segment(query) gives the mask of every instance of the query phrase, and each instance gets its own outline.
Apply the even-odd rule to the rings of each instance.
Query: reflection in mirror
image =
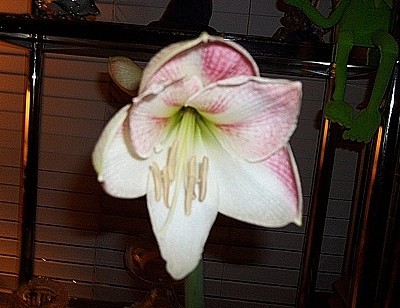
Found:
[[[69,16],[77,18],[84,18],[84,16],[93,15],[97,15],[101,12],[96,5],[94,0],[36,0],[35,3],[38,9],[40,14],[58,16]]]
[[[213,9],[212,0],[170,0],[160,20],[155,22],[150,23],[150,26],[175,29],[196,30],[206,31],[210,33],[215,33],[216,31],[212,28],[209,25]]]

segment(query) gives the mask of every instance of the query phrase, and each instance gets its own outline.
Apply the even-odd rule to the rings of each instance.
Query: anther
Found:
[[[177,154],[178,142],[179,141],[175,140],[172,145],[172,146],[169,150],[167,162],[167,167],[169,175],[169,178],[171,182],[174,181],[175,177],[176,169],[176,162]]]
[[[167,208],[169,208],[170,207],[169,202],[169,192],[170,182],[169,173],[166,167],[161,172],[163,187],[163,194],[164,202]]]
[[[192,202],[195,197],[195,191],[194,193],[196,182],[196,157],[192,156],[188,164],[188,175],[186,188],[185,201],[185,213],[186,215],[190,215]]]
[[[155,162],[153,162],[150,168],[151,170],[154,182],[155,192],[155,197],[156,201],[160,201],[161,197],[161,189],[162,177],[161,172],[158,166]]]
[[[199,201],[202,202],[205,198],[207,190],[207,178],[209,165],[209,161],[207,156],[204,156],[202,162],[200,166],[199,179]]]

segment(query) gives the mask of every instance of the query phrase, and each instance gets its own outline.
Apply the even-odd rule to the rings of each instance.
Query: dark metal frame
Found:
[[[76,54],[103,57],[114,56],[119,54],[132,57],[138,60],[146,61],[161,48],[171,43],[198,36],[201,31],[188,31],[147,27],[134,25],[40,17],[33,15],[0,15],[0,39],[30,49],[29,82],[29,105],[26,110],[25,125],[24,163],[22,243],[20,282],[25,282],[31,279],[33,274],[37,184],[39,139],[43,56],[46,52],[51,53]],[[361,186],[357,188],[347,245],[344,278],[349,278],[350,284],[346,284],[345,303],[352,303],[349,307],[359,307],[378,298],[380,283],[388,274],[389,268],[382,272],[383,266],[382,256],[389,254],[394,245],[386,239],[397,238],[387,234],[389,205],[394,188],[392,184],[399,151],[399,118],[400,114],[399,63],[397,62],[384,115],[384,124],[376,138],[362,149],[359,161],[360,177],[365,180]],[[298,307],[311,307],[315,297],[314,293],[330,186],[330,174],[334,161],[335,149],[342,141],[339,135],[340,128],[323,119],[319,143],[310,214],[304,251],[297,303]],[[327,79],[326,98],[330,97],[333,86],[334,68],[332,64],[333,44],[285,43],[266,38],[228,34],[223,34],[225,38],[241,44],[252,54],[264,74],[276,74],[313,77]],[[353,56],[349,65],[350,78],[366,77],[376,69],[374,63],[367,63],[367,59]],[[379,251],[375,252],[375,247],[379,247]],[[357,47],[353,53],[357,55]]]

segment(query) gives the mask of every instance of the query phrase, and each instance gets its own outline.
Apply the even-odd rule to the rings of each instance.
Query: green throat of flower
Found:
[[[209,160],[207,156],[203,156],[202,160],[198,164],[195,149],[196,140],[200,139],[201,131],[205,124],[201,116],[196,110],[191,107],[183,107],[176,116],[177,120],[176,130],[177,128],[177,137],[169,148],[165,166],[161,169],[155,161],[150,165],[151,172],[154,182],[154,188],[155,198],[158,202],[162,200],[166,207],[175,209],[180,188],[183,184],[185,193],[184,200],[184,210],[186,215],[190,215],[192,208],[192,204],[193,200],[197,199],[201,202],[206,198],[207,188],[207,179],[209,164]],[[173,191],[172,195],[169,193]]]

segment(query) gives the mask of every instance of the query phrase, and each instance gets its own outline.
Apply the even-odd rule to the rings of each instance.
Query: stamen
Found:
[[[176,169],[176,162],[178,145],[178,141],[176,140],[175,140],[172,145],[172,146],[169,150],[167,162],[167,167],[169,175],[169,178],[171,182],[174,181],[175,177]]]
[[[202,202],[205,198],[207,190],[207,178],[209,165],[209,161],[207,156],[204,156],[202,162],[200,166],[199,183],[199,201]]]
[[[161,172],[162,177],[163,189],[163,194],[164,202],[167,208],[169,208],[170,207],[169,202],[169,192],[170,182],[169,173],[167,168],[164,168]]]
[[[161,197],[161,189],[162,177],[161,172],[158,166],[154,161],[150,167],[152,174],[154,182],[155,192],[155,197],[156,201],[160,201]]]
[[[195,198],[195,194],[196,176],[196,157],[192,156],[189,162],[188,175],[188,179],[186,188],[185,201],[185,213],[186,215],[190,215],[192,202]]]

